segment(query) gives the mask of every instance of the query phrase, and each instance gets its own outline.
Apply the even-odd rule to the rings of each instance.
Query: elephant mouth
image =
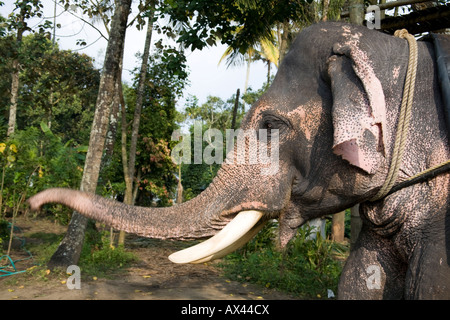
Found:
[[[261,230],[265,223],[266,222],[260,220],[264,215],[263,211],[253,210],[240,211],[222,230],[221,230],[215,235],[207,240],[196,245],[174,253],[169,256],[170,261],[177,263],[191,263],[196,264],[205,262],[220,258],[234,251],[242,246],[249,241]]]
[[[286,202],[265,202],[255,201],[245,202],[232,208],[222,212],[221,216],[230,220],[220,231],[210,238],[196,245],[174,253],[169,256],[169,260],[175,263],[185,264],[188,263],[196,264],[211,261],[225,256],[241,247],[251,240],[263,227],[270,218],[277,218],[285,210],[287,199]],[[289,188],[289,195],[293,189]]]

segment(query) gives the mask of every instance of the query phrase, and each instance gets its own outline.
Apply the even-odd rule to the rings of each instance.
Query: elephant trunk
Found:
[[[199,212],[204,205],[199,203],[204,201],[205,196],[200,196],[188,202],[171,207],[157,208],[149,208],[129,205],[116,201],[104,198],[100,196],[76,190],[57,188],[52,188],[39,193],[28,200],[31,210],[37,210],[43,205],[47,203],[57,203],[62,204],[74,210],[87,217],[106,224],[118,230],[122,230],[129,233],[133,233],[147,237],[163,239],[189,239],[206,237],[216,233],[218,229],[221,229],[221,221],[215,221],[214,215],[209,212],[203,214]]]
[[[227,203],[223,188],[218,189],[213,181],[207,189],[195,198],[187,202],[170,207],[156,208],[150,208],[127,205],[123,203],[101,197],[97,195],[75,190],[59,188],[48,189],[37,194],[28,200],[31,210],[35,211],[40,209],[42,205],[49,203],[60,203],[87,217],[106,224],[116,229],[150,238],[187,240],[188,239],[197,239],[214,236],[201,244],[176,253],[169,257],[171,261],[178,263],[198,263],[203,262],[221,257],[233,251],[247,242],[260,230],[263,224],[257,222],[264,216],[262,212],[242,208],[243,212],[236,212],[227,208]]]

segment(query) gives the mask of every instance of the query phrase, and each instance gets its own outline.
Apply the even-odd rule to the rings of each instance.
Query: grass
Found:
[[[227,277],[232,280],[255,283],[268,288],[273,288],[296,295],[300,298],[309,299],[327,298],[329,289],[336,294],[338,281],[345,258],[348,253],[348,247],[330,241],[319,236],[314,240],[307,240],[312,231],[306,227],[300,228],[296,236],[283,251],[278,248],[273,240],[277,236],[278,226],[276,222],[271,222],[251,241],[241,249],[225,257],[219,265]],[[109,232],[89,231],[86,236],[80,260],[78,264],[81,270],[82,277],[107,277],[118,274],[138,258],[135,255],[121,247],[117,248],[109,246]],[[33,256],[34,266],[22,275],[45,281],[57,276],[67,278],[67,274],[48,271],[46,265],[62,240],[62,235],[51,233],[41,232],[23,235],[29,240],[24,246]],[[12,277],[11,281],[18,278]]]
[[[86,235],[80,259],[78,263],[83,277],[105,277],[121,270],[128,266],[138,258],[135,255],[121,247],[117,248],[110,246],[109,241],[109,232],[88,231]],[[24,275],[30,275],[34,278],[46,281],[53,275],[57,276],[62,274],[66,278],[65,270],[55,270],[50,272],[47,267],[48,262],[58,247],[63,236],[52,233],[38,232],[25,235],[29,241],[25,243],[24,249],[31,254],[33,258],[34,266],[28,268]]]
[[[221,264],[226,276],[234,280],[252,282],[270,288],[275,288],[298,296],[305,299],[327,298],[329,290],[336,294],[338,281],[343,265],[343,261],[348,251],[347,247],[322,238],[318,235],[315,240],[307,240],[312,231],[305,227],[299,229],[298,234],[288,245],[286,249],[280,251],[272,239],[277,228],[276,221],[267,226],[250,242],[243,248],[225,258]]]
[[[133,253],[126,251],[124,247],[121,246],[117,247],[111,245],[110,242],[109,232],[107,231],[98,232],[94,231],[91,231],[87,234],[79,264],[79,266],[83,273],[90,276],[91,275],[106,277],[109,273],[123,269],[138,259]]]

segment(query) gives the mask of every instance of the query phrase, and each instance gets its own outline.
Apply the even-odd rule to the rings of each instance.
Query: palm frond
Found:
[[[278,68],[279,56],[279,50],[277,46],[271,41],[268,39],[262,39],[260,42],[261,50],[260,54],[267,60],[275,64]]]

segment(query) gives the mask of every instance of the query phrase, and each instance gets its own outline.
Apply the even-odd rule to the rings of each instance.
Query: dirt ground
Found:
[[[139,260],[126,269],[106,277],[85,277],[81,274],[81,289],[69,289],[67,285],[67,274],[46,274],[45,270],[41,270],[40,274],[26,273],[4,276],[0,277],[0,300],[7,300],[293,300],[297,297],[250,284],[231,281],[221,275],[220,270],[212,263],[196,265],[179,265],[171,263],[166,257],[178,249],[176,243],[159,241],[129,236],[127,242],[127,248],[138,256]],[[19,218],[16,224],[20,229],[25,237],[25,241],[35,241],[28,236],[38,232],[64,234],[66,228],[44,219],[36,218]],[[17,270],[24,270],[36,264],[33,258],[16,263]],[[22,250],[18,249],[10,254],[13,260],[18,260],[28,255]],[[0,264],[4,265],[7,260],[3,259]]]

